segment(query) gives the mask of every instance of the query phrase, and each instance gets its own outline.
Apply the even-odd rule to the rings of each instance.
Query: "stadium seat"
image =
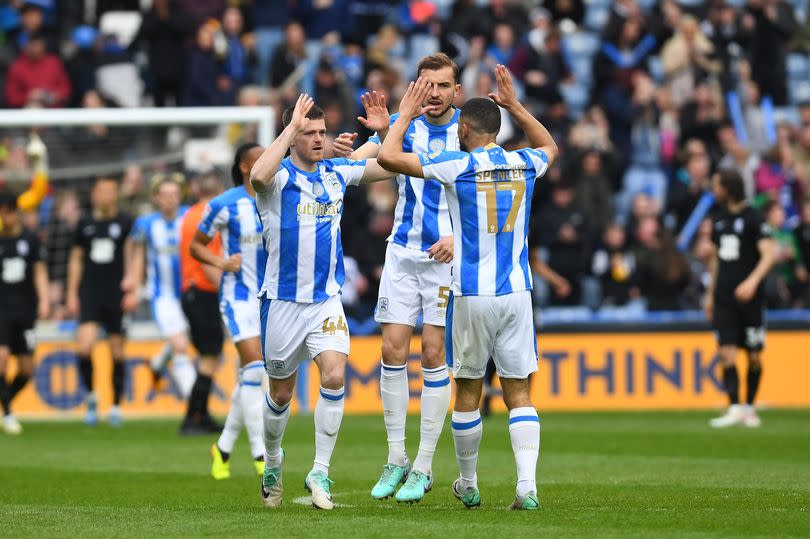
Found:
[[[612,2],[604,0],[586,0],[585,5],[586,3],[584,26],[590,30],[600,32],[609,19]]]
[[[787,69],[789,80],[798,80],[807,79],[810,74],[810,58],[804,54],[796,53],[792,53],[787,56]]]
[[[581,117],[587,107],[589,95],[589,86],[576,79],[572,84],[559,84],[559,90],[562,95],[572,117],[577,118]]]
[[[102,15],[99,26],[102,34],[107,35],[114,35],[121,46],[126,47],[132,42],[140,27],[142,19],[142,15],[138,12],[132,11],[111,11]]]

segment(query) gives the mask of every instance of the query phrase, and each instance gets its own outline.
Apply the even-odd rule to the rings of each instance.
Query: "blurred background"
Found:
[[[0,8],[0,99],[4,108],[51,107],[85,109],[149,106],[263,106],[280,113],[302,91],[312,93],[326,113],[330,135],[358,130],[360,145],[369,135],[355,119],[363,110],[358,96],[369,89],[384,93],[395,107],[421,56],[446,51],[462,68],[459,104],[471,96],[483,96],[494,89],[493,65],[505,63],[517,79],[522,100],[551,131],[563,153],[535,195],[531,244],[537,261],[544,261],[557,277],[537,283],[535,293],[538,323],[639,319],[696,321],[706,280],[710,225],[701,219],[685,227],[716,169],[729,166],[743,173],[750,199],[778,232],[779,262],[768,281],[768,306],[773,309],[803,308],[810,304],[810,207],[804,200],[810,193],[810,30],[807,0],[631,0],[461,1],[276,0],[14,0]],[[123,208],[136,215],[149,210],[148,180],[156,171],[179,170],[190,179],[228,161],[233,145],[256,138],[255,126],[226,124],[207,127],[114,127],[101,124],[37,129],[49,150],[52,186],[48,201],[29,220],[47,242],[55,318],[60,318],[69,236],[87,202],[88,185],[97,174],[122,178]],[[349,191],[342,230],[349,276],[345,298],[355,334],[377,331],[371,318],[396,196],[394,183]],[[30,176],[25,149],[29,128],[0,129],[0,183],[23,186]],[[506,118],[498,141],[510,148],[527,144]]]

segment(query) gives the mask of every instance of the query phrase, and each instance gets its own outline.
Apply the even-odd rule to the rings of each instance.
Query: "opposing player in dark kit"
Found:
[[[757,211],[746,203],[743,179],[736,171],[722,170],[713,178],[713,191],[720,208],[714,219],[712,235],[715,253],[711,260],[712,282],[706,294],[704,307],[708,318],[712,320],[717,336],[723,371],[722,378],[730,403],[727,413],[710,421],[712,427],[721,428],[739,424],[757,428],[761,422],[753,407],[762,374],[761,356],[765,338],[764,315],[764,281],[774,262],[774,248],[769,228]],[[739,398],[739,378],[735,362],[738,347],[746,350],[748,359],[746,401],[741,405]]]
[[[99,339],[99,328],[104,327],[113,361],[112,379],[113,391],[113,404],[109,412],[109,423],[114,426],[120,426],[122,419],[120,404],[124,389],[125,377],[123,316],[124,312],[122,284],[126,262],[124,245],[132,227],[131,217],[119,211],[118,204],[119,189],[117,180],[109,177],[100,177],[96,181],[91,192],[91,212],[80,220],[77,227],[68,265],[67,304],[68,312],[79,317],[79,325],[76,336],[80,378],[87,391],[86,424],[93,425],[98,421],[97,397],[94,391],[91,354],[94,346]]]
[[[11,413],[11,401],[24,387],[33,374],[33,356],[35,344],[34,326],[37,317],[46,318],[49,311],[47,270],[40,244],[36,237],[22,228],[17,208],[17,197],[9,192],[0,192],[0,219],[4,223],[0,233],[0,403],[3,415],[3,430],[9,434],[20,434],[22,429],[18,421]],[[10,382],[6,379],[10,356],[15,356],[18,362],[16,375]]]

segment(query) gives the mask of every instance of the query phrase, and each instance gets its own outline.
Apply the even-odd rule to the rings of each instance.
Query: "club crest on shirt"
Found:
[[[317,197],[318,197],[322,196],[325,192],[325,191],[324,187],[320,181],[317,181],[313,183],[313,194]]]
[[[428,144],[428,148],[431,153],[439,153],[445,149],[445,141],[442,139],[431,139]]]
[[[388,298],[384,297],[380,297],[378,303],[378,312],[383,313],[387,312],[388,310],[389,302]]]
[[[121,228],[119,224],[117,223],[112,223],[109,228],[109,234],[111,238],[116,239],[120,237],[121,233]]]
[[[324,177],[324,181],[327,187],[331,188],[331,190],[335,191],[339,191],[341,188],[340,182],[337,174],[333,172],[328,172]]]
[[[737,218],[734,223],[734,229],[735,233],[740,234],[743,232],[744,224],[742,218]]]
[[[27,241],[23,239],[22,239],[18,241],[17,246],[17,250],[19,255],[23,257],[24,257],[28,254],[29,250],[29,246]]]

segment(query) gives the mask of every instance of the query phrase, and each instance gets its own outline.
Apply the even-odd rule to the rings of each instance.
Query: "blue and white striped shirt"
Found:
[[[305,303],[319,303],[339,293],[345,278],[340,230],[340,222],[343,210],[343,199],[347,185],[359,185],[364,172],[366,161],[355,161],[344,159],[332,159],[318,162],[315,172],[308,172],[298,169],[288,157],[282,162],[272,187],[269,191],[257,194],[256,200],[263,227],[263,233],[268,256],[264,282],[260,294],[268,298]]]
[[[181,294],[181,282],[180,261],[178,248],[180,241],[181,222],[188,208],[182,205],[178,210],[177,215],[171,220],[166,220],[159,211],[139,217],[134,224],[130,236],[133,241],[146,244],[146,258],[147,280],[146,284],[147,296],[151,299],[162,297],[179,298]]]
[[[408,248],[425,251],[443,236],[451,235],[452,231],[444,188],[441,184],[403,175],[397,176],[399,196],[395,212],[395,221],[388,241]],[[452,118],[447,124],[441,125],[430,124],[423,115],[415,119],[410,124],[403,140],[403,151],[410,153],[432,153],[445,150],[454,151],[459,150],[458,129],[458,120],[460,112],[457,108]],[[368,139],[377,144],[382,143],[376,134]],[[392,124],[399,114],[395,114],[390,117]]]
[[[532,149],[525,149],[509,152],[494,144],[470,152],[437,152],[419,155],[425,179],[437,179],[446,186],[449,211],[454,226],[453,293],[460,296],[494,296],[532,289],[527,240],[535,180],[543,176],[548,168],[548,158],[544,152]]]
[[[242,262],[239,272],[223,272],[220,284],[220,297],[227,301],[245,301],[258,295],[266,268],[267,254],[263,244],[262,227],[255,200],[250,196],[244,186],[239,186],[230,189],[211,200],[206,206],[198,229],[208,237],[214,237],[218,231],[221,236],[223,255],[226,259],[236,254],[242,254]]]

